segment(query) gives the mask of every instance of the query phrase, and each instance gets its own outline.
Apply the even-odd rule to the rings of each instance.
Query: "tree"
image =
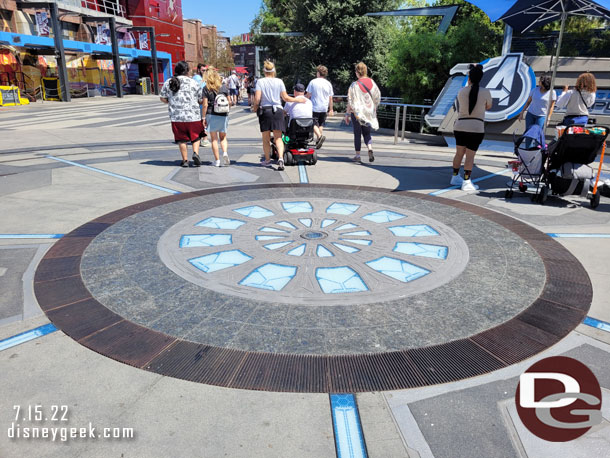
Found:
[[[450,69],[458,63],[480,62],[485,59],[499,55],[501,51],[503,31],[503,24],[499,23],[492,24],[487,16],[478,8],[462,0],[439,0],[434,6],[457,4],[461,6],[446,34],[441,35],[436,32],[441,19],[437,17],[417,18],[408,22],[395,36],[389,58],[389,69],[388,86],[410,103],[420,103],[427,99],[434,99],[440,92],[447,79]]]
[[[298,80],[305,83],[315,74],[315,66],[322,64],[329,68],[329,78],[334,84],[336,93],[345,93],[349,84],[354,78],[354,65],[361,60],[365,62],[378,82],[383,85],[387,79],[387,58],[391,42],[391,21],[381,18],[366,17],[365,13],[394,9],[404,2],[398,0],[264,0],[259,14],[252,25],[255,32],[255,44],[268,48],[268,54],[273,57],[280,76],[290,85]],[[263,36],[259,32],[304,32],[302,37]]]

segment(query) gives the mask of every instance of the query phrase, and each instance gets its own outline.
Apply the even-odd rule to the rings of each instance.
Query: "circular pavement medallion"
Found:
[[[179,195],[139,204],[101,217],[70,233],[49,251],[36,271],[35,290],[41,307],[59,328],[89,348],[134,366],[193,381],[240,388],[312,392],[364,391],[403,388],[456,380],[501,368],[536,354],[561,339],[582,320],[591,303],[591,286],[585,270],[570,253],[544,234],[509,217],[466,203],[412,193],[344,186],[278,185],[241,187]]]

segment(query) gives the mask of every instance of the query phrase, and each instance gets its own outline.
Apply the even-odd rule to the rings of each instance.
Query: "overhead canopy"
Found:
[[[236,73],[245,74],[249,73],[247,69],[247,67],[241,66],[237,66],[239,67],[235,67],[235,69]]]

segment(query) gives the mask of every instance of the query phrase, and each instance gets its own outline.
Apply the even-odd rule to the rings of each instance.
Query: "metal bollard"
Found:
[[[397,105],[396,110],[395,125],[395,129],[394,144],[397,144],[398,134],[399,123],[400,113],[400,107],[398,106]]]

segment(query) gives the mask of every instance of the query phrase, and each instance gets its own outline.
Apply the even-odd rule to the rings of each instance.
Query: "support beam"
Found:
[[[503,43],[502,54],[503,56],[509,53],[511,48],[513,35],[513,28],[507,24],[506,23],[505,27]]]
[[[113,58],[114,73],[116,90],[116,94],[117,98],[123,98],[123,93],[120,63],[119,48],[118,43],[116,18],[110,15],[109,20],[109,26],[111,34],[111,42]]]
[[[59,11],[56,3],[48,3],[46,4],[37,4],[37,8],[48,8],[54,35],[55,52],[55,56],[57,63],[57,68],[63,102],[71,102],[70,86],[67,71],[65,53],[63,42],[63,33],[60,20],[59,19]]]
[[[451,6],[426,7],[420,8],[409,8],[400,10],[372,13],[368,13],[364,16],[442,16],[442,20],[437,31],[438,34],[445,34],[459,8],[456,4]]]
[[[154,27],[150,27],[150,32],[151,52],[153,64],[153,95],[159,95],[159,85],[158,64],[156,44],[155,31]],[[172,71],[170,68],[170,73]]]

